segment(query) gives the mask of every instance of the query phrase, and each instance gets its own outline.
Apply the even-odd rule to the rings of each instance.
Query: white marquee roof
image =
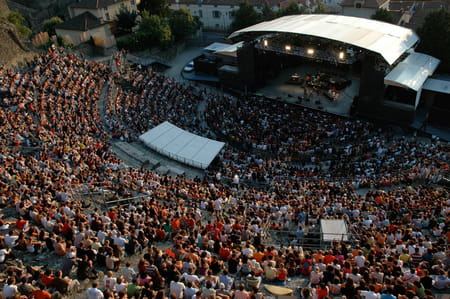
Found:
[[[314,36],[334,40],[352,45],[378,53],[391,65],[406,51],[416,44],[419,39],[417,35],[410,29],[395,25],[383,22],[362,18],[338,15],[331,15],[310,14],[306,15],[295,15],[278,18],[271,21],[264,22],[233,32],[228,38],[234,38],[240,35],[251,32],[282,32]]]
[[[422,89],[429,90],[441,93],[450,94],[450,81],[446,80],[435,79],[433,78],[428,78],[424,84]]]
[[[139,138],[145,145],[158,152],[174,160],[196,167],[203,169],[206,169],[225,144],[225,143],[202,137],[186,131],[166,121],[154,128],[141,135]]]
[[[439,64],[440,60],[428,55],[420,53],[412,52],[406,59],[401,62],[393,69],[387,75],[384,79],[384,83],[390,85],[398,86],[411,89],[417,91],[422,87],[424,83],[433,73]]]
[[[321,219],[320,223],[321,227],[322,239],[325,241],[330,242],[335,240],[339,240],[346,241],[348,240],[349,233],[345,221],[341,219]]]

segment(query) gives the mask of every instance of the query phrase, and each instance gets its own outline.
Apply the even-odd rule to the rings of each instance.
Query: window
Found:
[[[218,28],[219,28],[219,24],[215,24],[215,27]]]
[[[106,13],[105,16],[106,20],[109,21],[110,21],[110,17],[109,13]]]
[[[220,11],[215,10],[215,11],[212,12],[213,18],[220,18]]]
[[[202,10],[198,10],[198,14],[201,19],[203,17]]]
[[[234,7],[234,5],[230,5],[230,8],[233,9]]]
[[[219,6],[215,5],[213,6],[216,8]]]
[[[230,19],[233,19],[234,18],[235,12],[234,11],[230,11],[228,14]]]
[[[360,3],[356,3],[355,6],[357,8],[361,8],[362,6],[362,4]]]
[[[135,0],[131,0],[131,5],[135,5]]]
[[[108,7],[104,7],[104,10],[107,11],[108,9]]]

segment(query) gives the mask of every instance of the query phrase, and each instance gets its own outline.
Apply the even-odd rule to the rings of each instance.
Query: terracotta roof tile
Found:
[[[108,23],[101,22],[99,18],[95,17],[92,13],[88,12],[79,15],[61,24],[59,24],[54,28],[59,29],[73,30],[82,31],[87,31],[91,29],[105,25]]]

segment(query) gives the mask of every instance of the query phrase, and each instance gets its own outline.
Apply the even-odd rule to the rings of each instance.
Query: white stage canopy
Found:
[[[227,44],[218,42],[214,42],[203,49],[205,51],[212,52],[221,51],[231,46],[231,44]]]
[[[419,38],[411,29],[379,21],[362,18],[338,15],[331,15],[309,14],[307,15],[298,15],[286,16],[269,21],[264,22],[233,32],[228,38],[233,38],[246,33],[289,33],[314,36],[334,40],[356,46],[379,54],[391,65],[404,53],[418,42]]]
[[[330,242],[335,240],[344,241],[348,241],[349,237],[349,233],[345,221],[341,219],[332,219],[334,220],[321,219],[320,224],[321,226],[322,240],[326,242]]]
[[[393,69],[392,69],[384,79],[385,84],[407,88],[409,88],[417,92],[421,89],[424,83],[433,73],[439,64],[440,60],[428,55],[420,53],[412,52],[406,59],[401,62]]]
[[[450,94],[450,81],[448,80],[443,80],[431,78],[428,78],[424,84],[423,87],[424,90],[428,90],[446,94]]]
[[[166,121],[154,128],[141,135],[139,138],[146,146],[172,159],[186,164],[192,166],[203,169],[207,168],[225,144],[225,143],[202,137],[186,131]]]

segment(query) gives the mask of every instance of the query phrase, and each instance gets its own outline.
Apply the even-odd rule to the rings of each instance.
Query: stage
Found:
[[[323,64],[303,64],[298,66],[282,69],[276,78],[267,81],[265,87],[257,90],[257,94],[263,95],[267,97],[301,105],[310,108],[317,109],[334,114],[346,116],[350,116],[350,110],[354,97],[359,94],[360,79],[358,74],[354,72],[340,70],[329,65]],[[332,100],[324,94],[325,90],[321,89],[314,90],[314,88],[305,83],[287,83],[293,74],[298,74],[298,77],[305,78],[309,75],[319,74],[320,73],[326,73],[351,80],[351,85],[339,91],[339,96],[334,100]]]

